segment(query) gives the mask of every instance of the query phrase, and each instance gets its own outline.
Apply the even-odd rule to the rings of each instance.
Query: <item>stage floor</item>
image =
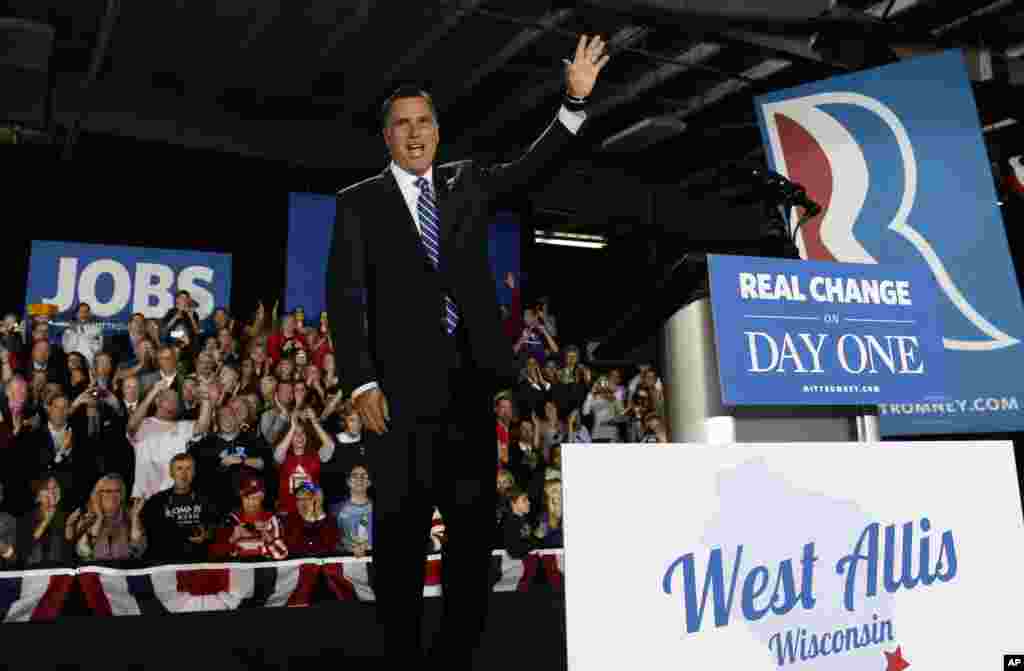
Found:
[[[378,640],[372,603],[330,602],[306,608],[267,608],[216,613],[114,617],[66,616],[53,623],[0,624],[4,645],[3,665],[11,668],[56,669],[164,669],[180,671],[286,668],[310,670],[331,662],[354,663],[353,668],[372,669],[377,655],[386,642]],[[487,628],[473,667],[491,671],[563,671],[566,667],[564,596],[547,590],[493,594]],[[426,599],[425,635],[431,636],[439,622],[441,599],[431,598]]]

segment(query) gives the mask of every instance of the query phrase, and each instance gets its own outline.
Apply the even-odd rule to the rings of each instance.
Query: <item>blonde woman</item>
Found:
[[[120,474],[112,473],[101,477],[94,486],[87,505],[87,512],[83,515],[81,509],[77,510],[68,518],[67,527],[68,540],[74,542],[79,557],[85,561],[109,561],[141,558],[146,548],[146,538],[140,516],[144,501],[141,497],[133,499],[129,508],[125,484]]]

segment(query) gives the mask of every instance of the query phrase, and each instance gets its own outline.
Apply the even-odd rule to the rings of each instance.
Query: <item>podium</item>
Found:
[[[708,279],[707,254],[686,254],[670,267],[645,302],[634,305],[590,351],[593,365],[619,366],[636,357],[636,348],[656,334],[654,356],[655,360],[665,388],[666,410],[670,442],[713,444],[809,441],[820,442],[871,442],[880,440],[877,410],[874,406],[726,406],[722,399]]]
[[[659,352],[671,442],[714,444],[810,441],[821,442],[870,442],[880,440],[877,416],[873,409],[860,406],[725,406],[722,400],[710,298],[705,295],[681,307],[664,322],[659,339]]]

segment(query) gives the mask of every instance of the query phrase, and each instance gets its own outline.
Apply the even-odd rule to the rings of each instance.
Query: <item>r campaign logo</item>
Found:
[[[909,259],[926,263],[946,299],[951,319],[944,320],[944,347],[949,350],[984,352],[1018,345],[1022,330],[997,298],[1017,292],[1015,279],[1007,277],[1010,261],[990,170],[981,145],[976,112],[969,90],[959,91],[954,74],[963,67],[959,51],[898,64],[762,97],[757,105],[772,169],[805,187],[810,198],[821,205],[823,211],[802,228],[799,243],[804,258],[859,263],[906,263]],[[935,121],[935,107],[943,108],[943,121]],[[940,89],[937,99],[929,87]]]
[[[664,593],[680,600],[683,611],[684,637],[710,626],[723,628],[738,620],[754,633],[778,667],[801,665],[814,660],[814,668],[841,671],[873,668],[900,671],[910,665],[899,639],[895,613],[897,595],[914,590],[936,590],[958,577],[958,552],[953,529],[936,529],[928,516],[892,523],[873,522],[856,504],[793,488],[783,477],[769,471],[762,460],[754,460],[721,475],[718,486],[722,508],[706,528],[704,543],[712,548],[707,554],[689,552],[668,562],[660,582]],[[731,494],[740,491],[757,491],[783,520],[806,518],[808,509],[815,511],[814,519],[802,525],[776,525],[771,530],[751,523],[749,515],[729,502],[746,499]],[[813,534],[813,538],[799,540],[800,534]]]

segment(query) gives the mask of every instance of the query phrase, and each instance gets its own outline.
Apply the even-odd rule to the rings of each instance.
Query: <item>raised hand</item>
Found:
[[[586,35],[581,35],[573,60],[566,65],[566,77],[567,91],[570,96],[578,98],[587,98],[593,89],[599,74],[609,60],[604,40],[598,35],[591,38]]]

